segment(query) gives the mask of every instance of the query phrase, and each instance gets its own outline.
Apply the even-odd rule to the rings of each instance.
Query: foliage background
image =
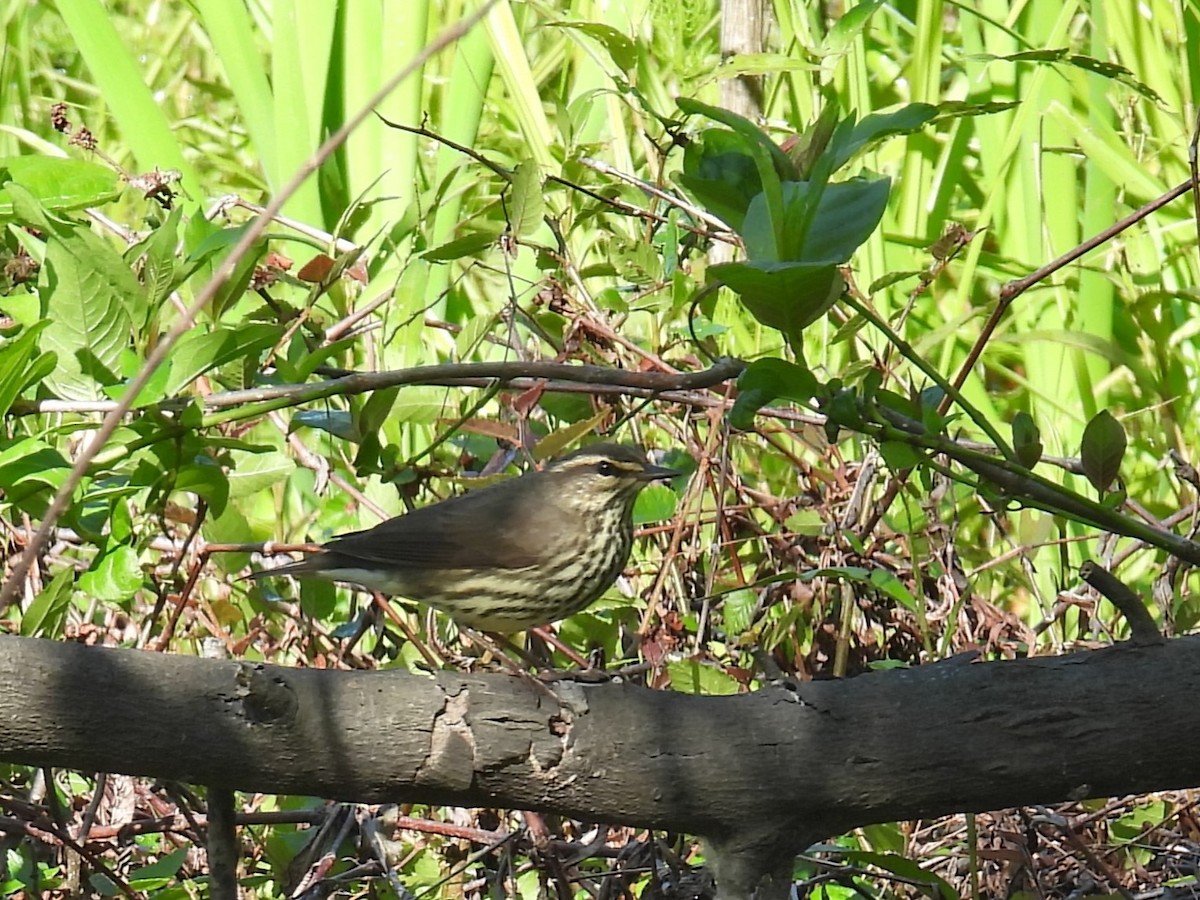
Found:
[[[677,96],[716,102],[720,79],[761,74],[765,126],[779,142],[815,119],[827,97],[858,116],[916,101],[943,105],[935,124],[878,145],[854,164],[895,180],[884,221],[851,262],[854,284],[920,355],[950,377],[964,361],[1005,283],[1043,265],[1189,176],[1198,13],[1189,2],[804,4],[779,0],[765,54],[720,60],[715,3],[646,0],[504,4],[393,94],[378,111],[390,121],[424,128],[474,152],[368,121],[290,201],[253,259],[277,280],[259,290],[248,265],[207,310],[93,465],[4,626],[22,634],[325,666],[422,666],[455,641],[452,626],[402,605],[393,620],[371,618],[360,597],[322,585],[246,585],[249,547],[267,541],[303,542],[362,527],[459,489],[462,471],[502,471],[526,448],[543,457],[596,428],[663,450],[696,477],[647,497],[639,512],[647,537],[626,582],[559,632],[579,652],[603,648],[610,664],[640,664],[647,683],[677,690],[738,691],[753,683],[752,643],[801,678],[932,660],[971,648],[992,656],[1050,653],[1123,635],[1124,623],[1080,585],[1074,566],[1091,555],[1107,560],[1177,633],[1195,625],[1194,576],[1147,549],[1032,510],[996,509],[951,480],[912,481],[872,530],[854,489],[880,498],[888,479],[870,445],[845,432],[836,444],[781,404],[738,433],[722,418],[721,391],[648,404],[616,395],[419,386],[292,405],[200,402],[241,388],[316,379],[323,368],[382,370],[446,361],[562,359],[653,371],[703,367],[707,353],[751,360],[788,354],[778,333],[755,322],[727,292],[690,309],[709,262],[685,212],[594,168],[591,159],[673,192],[682,157]],[[57,2],[6,6],[0,77],[0,156],[90,156],[50,126],[54,102],[125,172],[179,171],[182,219],[128,188],[101,205],[91,244],[60,243],[109,276],[65,291],[22,278],[22,252],[47,253],[6,208],[0,397],[8,401],[0,447],[0,505],[8,557],[17,552],[112,398],[200,289],[249,211],[216,198],[263,203],[378,85],[443,27],[475,8],[469,2]],[[1171,450],[1189,460],[1196,433],[1195,221],[1188,202],[1174,202],[1023,295],[987,342],[964,391],[996,425],[1028,411],[1052,456],[1077,456],[1085,423],[1105,408],[1121,420],[1130,441],[1121,472],[1135,514],[1190,526],[1196,498],[1167,462]],[[888,877],[916,858],[958,888],[1068,893],[1090,877],[1116,888],[1164,880],[1197,830],[1186,800],[1162,796],[1069,811],[1067,830],[1026,809],[974,821],[881,826],[841,838],[829,854],[856,865],[849,881],[814,886],[832,896],[852,882],[903,895],[916,889]],[[37,842],[7,840],[6,890],[48,891],[99,871],[160,896],[194,891],[198,859],[153,833],[117,856],[114,842],[93,841],[83,875]],[[136,783],[119,806],[110,780],[7,768],[0,800],[6,813],[55,818],[76,830],[95,794],[102,823],[193,806],[194,798]],[[487,888],[532,896],[550,876],[507,847],[471,858],[460,838],[403,831],[399,879],[450,896]],[[855,381],[874,368],[901,395],[927,386],[880,334],[840,306],[805,334],[805,359],[819,377]],[[247,885],[266,897],[295,881],[287,866],[310,831],[284,825],[247,832]],[[405,811],[486,831],[521,827],[508,812]],[[613,830],[610,846],[688,855],[695,849]],[[930,250],[954,223],[976,234],[948,261]],[[314,800],[253,797],[247,812],[321,808]],[[296,275],[318,253],[337,261],[322,287]],[[668,219],[620,214],[598,197],[615,198]],[[1085,861],[1065,836],[1078,831],[1102,856]],[[959,115],[950,103],[993,104],[983,115]],[[104,365],[70,367],[83,346]],[[821,864],[804,861],[796,877],[817,878]],[[1052,470],[1083,493],[1083,476]]]

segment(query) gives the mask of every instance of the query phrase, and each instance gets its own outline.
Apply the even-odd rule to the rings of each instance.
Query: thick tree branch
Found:
[[[394,801],[536,809],[593,821],[635,824],[703,835],[735,858],[796,852],[815,840],[869,823],[1200,785],[1200,719],[1178,715],[1200,692],[1200,637],[1018,661],[961,665],[941,664],[725,697],[699,697],[622,685],[557,684],[558,703],[513,677],[317,671],[0,637],[0,760],[187,780],[231,789],[312,795],[369,802]]]

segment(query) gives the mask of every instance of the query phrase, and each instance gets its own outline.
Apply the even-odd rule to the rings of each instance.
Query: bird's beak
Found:
[[[684,474],[680,471],[664,467],[648,464],[636,477],[640,480],[648,482],[672,479]]]

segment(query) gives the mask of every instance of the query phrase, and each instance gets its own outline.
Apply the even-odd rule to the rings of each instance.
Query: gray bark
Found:
[[[818,839],[869,823],[1200,785],[1200,717],[1189,714],[1200,691],[1200,637],[1010,662],[932,665],[726,697],[699,697],[617,684],[555,684],[558,700],[512,676],[302,670],[0,636],[0,760],[177,779],[236,790],[313,795],[360,802],[406,802],[532,809],[598,822],[630,824],[705,835],[716,849],[727,896],[751,896],[756,879],[785,880],[791,855]]]

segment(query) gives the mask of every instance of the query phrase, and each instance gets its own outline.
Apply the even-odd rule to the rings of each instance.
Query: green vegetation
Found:
[[[498,4],[460,36],[443,32],[477,9],[463,0],[158,4],[63,0],[6,7],[0,74],[0,543],[15,595],[0,602],[0,628],[19,634],[198,654],[209,640],[234,656],[300,666],[427,667],[459,639],[452,624],[401,602],[383,622],[362,595],[327,585],[240,582],[264,542],[303,543],[365,526],[462,489],[465,472],[511,472],[596,432],[667,451],[666,463],[694,474],[687,487],[647,489],[637,512],[645,533],[630,580],[558,630],[567,646],[640,671],[653,687],[718,694],[759,687],[750,648],[764,648],[787,673],[807,677],[934,661],[973,648],[992,658],[1042,654],[1128,635],[1127,622],[1081,583],[1078,564],[1096,558],[1145,600],[1164,632],[1183,633],[1200,621],[1193,565],[1200,356],[1193,302],[1200,273],[1193,205],[1179,198],[1030,284],[1014,284],[1189,178],[1200,17],[1185,3],[859,3],[831,21],[813,4],[777,1],[768,52],[719,62],[715,4],[686,0]],[[956,891],[1009,889],[1002,868],[949,826],[935,838],[893,823],[839,839],[858,883],[905,896],[918,859]],[[484,853],[453,836],[397,831],[396,879],[427,896],[535,895],[549,876],[506,849]],[[353,388],[336,376],[452,363],[559,361],[658,374],[700,370],[725,356],[749,363],[735,386],[661,394],[589,383],[445,373]],[[198,872],[172,839],[151,832],[132,840],[133,854],[90,850],[91,890],[115,893],[114,877],[152,897],[197,896]],[[1107,864],[1132,886],[1177,829],[1174,797],[1111,807]],[[277,822],[247,831],[246,888],[265,898],[294,889],[309,829]],[[423,48],[431,52],[267,221],[257,217],[321,145]],[[64,856],[12,841],[0,866],[2,893],[68,890]],[[763,76],[762,124],[720,110],[718,82],[742,74]],[[38,818],[41,808],[18,808],[36,773],[0,766],[0,815]],[[93,778],[56,772],[56,803],[77,810],[97,789]],[[21,553],[69,483],[45,548],[26,573]],[[253,815],[292,810],[319,819],[315,801],[253,797]],[[469,823],[479,836],[521,828],[518,816],[486,810]],[[194,804],[172,785],[157,800],[139,788],[137,812]],[[614,830],[609,844],[645,848],[648,836]],[[1019,832],[1012,814],[969,825]],[[723,243],[745,252],[710,263],[709,248]],[[405,811],[442,824],[444,809]],[[582,864],[598,881],[612,860]],[[850,875],[822,896],[849,896]]]

